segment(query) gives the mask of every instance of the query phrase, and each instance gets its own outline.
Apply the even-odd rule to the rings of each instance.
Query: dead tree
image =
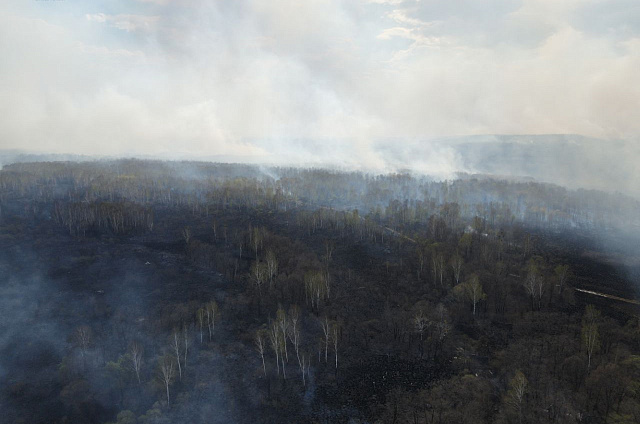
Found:
[[[288,364],[288,362],[287,336],[289,325],[286,312],[282,308],[278,308],[276,315],[276,318],[278,326],[281,332],[282,340],[282,348],[284,352]]]
[[[83,371],[86,367],[86,359],[88,352],[90,346],[92,342],[92,333],[90,327],[83,325],[84,326],[77,327],[75,333],[75,341],[80,351],[83,367]]]
[[[203,342],[203,331],[205,319],[205,309],[203,308],[199,308],[197,312],[197,319],[199,327],[200,341],[202,345]]]
[[[334,351],[335,355],[335,367],[337,371],[338,365],[338,336],[339,330],[338,325],[339,324],[335,323],[332,326],[332,332],[331,337]]]
[[[191,231],[189,227],[185,227],[182,231],[182,236],[185,241],[186,245],[188,246],[191,239]]]
[[[272,250],[268,250],[265,257],[266,267],[266,273],[269,280],[269,288],[270,290],[273,286],[274,281],[277,276],[278,268],[278,262],[276,256]]]
[[[269,332],[268,334],[271,347],[274,352],[276,356],[277,375],[279,375],[279,365],[280,343],[280,331],[277,322],[272,322],[269,328]]]
[[[262,296],[262,288],[267,277],[267,268],[265,264],[264,264],[257,261],[252,264],[251,269],[251,277],[260,297]]]
[[[451,260],[451,265],[454,275],[454,277],[456,281],[456,285],[459,284],[461,276],[463,264],[464,264],[462,257],[456,254]]]
[[[174,329],[172,336],[171,342],[171,346],[175,355],[177,364],[178,365],[179,375],[180,380],[182,379],[181,356],[180,349],[181,343],[181,339],[179,330]]]
[[[260,230],[262,229],[256,228],[254,226],[252,234],[253,236],[251,242],[254,248],[255,256],[256,260],[258,260],[258,249],[261,247],[263,239],[263,231]]]
[[[303,353],[302,358],[300,365],[301,370],[302,374],[303,386],[306,386],[306,380],[307,368],[306,370],[307,363],[310,361]]]
[[[331,329],[329,321],[327,317],[325,315],[324,319],[320,319],[320,323],[323,333],[324,337],[325,355],[325,363],[327,362],[328,358],[328,347],[331,333]]]
[[[172,384],[175,373],[173,365],[173,361],[171,357],[165,355],[160,358],[160,365],[161,379],[164,384],[166,389],[167,403],[167,407],[171,406],[170,405],[170,395],[169,386]]]
[[[139,384],[141,384],[140,374],[142,363],[143,348],[138,342],[134,341],[129,348],[129,352],[131,359],[132,363],[132,367],[135,373]]]
[[[300,331],[298,327],[300,315],[300,308],[296,305],[294,305],[289,308],[289,320],[290,324],[289,329],[289,337],[294,347],[299,366],[302,368],[301,360],[299,355],[300,337]]]
[[[266,368],[264,356],[265,346],[264,334],[263,330],[258,330],[255,335],[254,342],[256,349],[260,355],[261,357],[263,367],[263,371],[265,378],[266,376]]]
[[[215,301],[211,301],[206,304],[205,310],[207,321],[207,325],[209,333],[209,339],[211,342],[215,329],[216,319],[219,314],[219,307]]]
[[[190,340],[188,331],[188,327],[185,323],[183,326],[184,347],[184,366],[186,370],[187,364],[187,359],[188,349],[190,345]]]
[[[417,312],[413,319],[413,324],[416,332],[418,332],[420,336],[420,340],[422,343],[424,333],[427,328],[428,328],[429,322],[427,318],[424,314],[422,310],[419,310],[421,311]]]

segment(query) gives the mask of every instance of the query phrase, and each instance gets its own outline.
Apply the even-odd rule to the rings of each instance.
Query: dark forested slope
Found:
[[[408,422],[412,423],[551,422],[639,422],[640,330],[634,300],[639,267],[634,234],[638,224],[638,203],[631,198],[592,191],[573,191],[550,185],[475,176],[444,182],[403,174],[381,175],[241,165],[127,160],[77,163],[58,162],[8,165],[0,173],[0,402],[3,422],[44,423],[116,422],[125,423],[212,422]],[[618,296],[629,302],[594,295],[580,290]]]

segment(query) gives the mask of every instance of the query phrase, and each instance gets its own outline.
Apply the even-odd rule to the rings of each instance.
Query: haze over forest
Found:
[[[0,5],[0,424],[342,423],[347,424],[640,424],[640,7],[636,0],[9,0]]]
[[[0,9],[0,50],[4,59],[0,72],[0,147],[42,153],[160,157],[166,159],[212,158],[233,161],[335,166],[378,171],[410,170],[449,178],[455,172],[500,172],[577,186],[587,186],[638,194],[638,154],[640,93],[640,8],[628,0],[555,1],[551,0],[432,1],[374,0],[338,1],[203,1],[199,0],[29,1],[8,0]],[[570,134],[565,136],[507,138],[516,142],[515,148],[492,134]],[[482,147],[461,149],[460,142],[496,141],[493,158]],[[557,160],[576,159],[568,169]],[[573,175],[572,170],[584,170],[583,175]]]

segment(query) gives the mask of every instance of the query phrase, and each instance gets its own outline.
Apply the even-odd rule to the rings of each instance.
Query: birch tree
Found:
[[[276,313],[276,321],[280,330],[282,338],[282,348],[284,352],[286,360],[288,364],[288,355],[287,340],[289,324],[286,313],[284,309],[280,307]]]
[[[171,347],[174,353],[178,367],[180,380],[182,379],[181,356],[181,348],[182,342],[179,330],[174,329],[171,340]]]
[[[263,371],[265,378],[266,376],[266,368],[264,356],[265,349],[265,345],[264,330],[258,330],[255,335],[254,340],[254,344],[256,349],[261,357],[263,367]]]
[[[415,330],[420,336],[421,343],[423,339],[423,335],[428,326],[429,322],[427,318],[424,314],[422,310],[419,310],[415,315],[413,319],[413,325]]]
[[[258,250],[261,246],[263,241],[263,232],[260,228],[254,227],[252,233],[251,243],[253,246],[255,254],[256,262],[258,259]]]
[[[325,363],[327,362],[328,358],[328,347],[331,334],[331,327],[328,319],[325,315],[324,319],[320,319],[319,321],[321,326],[324,337],[325,357]]]
[[[82,361],[83,371],[86,367],[86,359],[90,346],[92,342],[92,332],[89,326],[84,325],[76,328],[74,338],[75,338],[75,342],[79,349]]]
[[[339,340],[338,338],[339,330],[338,325],[337,323],[333,323],[331,327],[331,338],[334,352],[335,356],[335,367],[337,371],[338,365],[338,344]]]
[[[191,341],[189,336],[188,327],[185,323],[183,326],[183,330],[184,350],[184,366],[186,370],[187,364],[187,359],[188,351],[190,344]]]
[[[160,374],[161,379],[164,384],[166,389],[167,405],[169,408],[170,404],[170,392],[169,388],[173,381],[175,374],[173,360],[169,355],[165,355],[160,358],[159,362]]]
[[[420,281],[422,273],[424,269],[425,261],[425,253],[423,248],[418,246],[417,251],[418,264],[417,277],[418,281]]]
[[[592,305],[587,305],[587,306],[583,315],[581,335],[588,357],[588,365],[587,369],[590,370],[592,358],[595,352],[597,352],[600,346],[599,325],[601,318],[600,312]]]
[[[141,384],[141,380],[140,375],[142,365],[143,349],[141,345],[136,341],[131,343],[129,348],[129,352],[131,360],[131,364],[136,376],[138,383]]]
[[[251,277],[255,287],[257,288],[259,296],[262,296],[262,288],[267,277],[267,269],[265,264],[257,261],[255,261],[251,266],[250,273],[251,271]]]
[[[300,333],[299,326],[300,312],[300,308],[296,305],[292,305],[289,309],[289,320],[290,324],[289,329],[289,337],[294,347],[299,366],[302,367],[299,351],[300,343]]]
[[[182,236],[185,241],[186,245],[188,246],[191,239],[191,231],[189,227],[184,227],[181,232]]]
[[[205,317],[206,313],[204,308],[199,308],[196,314],[199,328],[200,342],[202,345],[203,341],[203,330],[205,321]]]
[[[207,321],[207,325],[209,333],[209,339],[211,342],[215,329],[216,320],[219,314],[219,309],[218,305],[216,301],[211,301],[206,304],[205,309]]]
[[[280,335],[280,330],[277,322],[273,321],[270,326],[268,335],[271,347],[275,354],[276,358],[277,373],[279,376],[279,363],[281,346]]]
[[[265,257],[266,267],[266,273],[269,280],[269,288],[272,289],[274,281],[277,276],[278,268],[278,262],[274,252],[272,250],[268,250]]]
[[[453,271],[454,277],[456,281],[456,285],[460,283],[460,280],[464,261],[462,257],[456,254],[451,260],[451,266]]]
[[[509,381],[509,388],[505,400],[507,405],[517,414],[519,423],[522,424],[522,410],[528,382],[526,378],[522,372],[518,370],[513,378]]]
[[[564,287],[570,275],[570,270],[568,265],[564,264],[565,265],[559,265],[555,267],[554,271],[558,281],[559,293],[562,294],[564,289]]]
[[[460,284],[454,288],[454,291],[458,296],[471,303],[474,317],[476,314],[476,306],[478,302],[486,297],[481,284],[480,285],[479,278],[474,273],[467,282]]]

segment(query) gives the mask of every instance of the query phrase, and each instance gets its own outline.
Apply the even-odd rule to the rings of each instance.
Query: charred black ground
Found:
[[[639,203],[631,198],[594,191],[572,191],[551,185],[478,177],[441,182],[405,174],[381,175],[240,165],[130,161],[11,164],[0,171],[0,421],[25,423],[340,422],[426,423],[553,422],[640,422],[640,334],[636,305],[574,290],[578,288],[634,300],[640,267],[636,236]],[[137,374],[133,357],[141,356]],[[264,368],[258,344],[264,347]]]

